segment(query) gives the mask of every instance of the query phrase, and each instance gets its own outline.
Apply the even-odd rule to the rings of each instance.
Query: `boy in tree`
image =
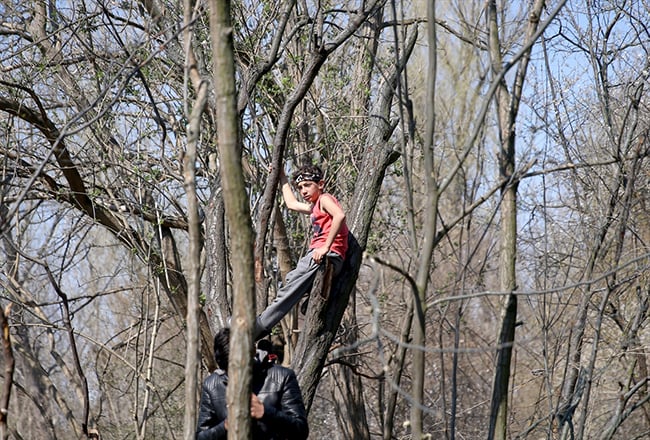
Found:
[[[310,215],[313,231],[312,239],[307,254],[300,259],[295,269],[286,274],[286,282],[279,290],[275,299],[256,319],[255,338],[258,339],[270,333],[272,329],[310,289],[319,266],[327,256],[333,267],[333,275],[337,274],[342,267],[348,246],[348,230],[345,219],[345,214],[336,198],[324,191],[323,171],[318,167],[309,165],[302,167],[292,175],[292,180],[304,201],[303,203],[297,199],[283,170],[280,173],[280,182],[283,198],[288,209]]]

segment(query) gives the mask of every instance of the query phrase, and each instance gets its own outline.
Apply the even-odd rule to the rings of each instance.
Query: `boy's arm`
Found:
[[[325,243],[322,247],[314,250],[313,259],[320,264],[321,259],[329,252],[331,246],[345,221],[346,216],[341,207],[328,195],[323,195],[319,200],[321,209],[328,213],[332,218],[332,224]]]
[[[284,201],[288,209],[296,211],[307,214],[311,214],[311,205],[298,201],[293,191],[286,175],[283,169],[280,169],[280,184]]]

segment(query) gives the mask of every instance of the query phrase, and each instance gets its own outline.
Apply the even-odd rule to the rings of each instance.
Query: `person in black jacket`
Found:
[[[270,352],[270,341],[260,341],[255,357],[253,372],[251,403],[252,432],[254,440],[304,440],[308,438],[309,431],[306,413],[301,393],[295,373],[291,369],[276,365]],[[230,334],[229,328],[223,328],[217,332],[214,338],[215,357],[218,368],[203,381],[196,436],[196,440],[216,440],[227,439],[227,419],[226,390],[228,382],[227,372]]]

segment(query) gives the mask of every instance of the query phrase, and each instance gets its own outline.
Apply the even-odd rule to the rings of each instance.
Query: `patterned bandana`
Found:
[[[322,176],[318,173],[306,172],[302,172],[297,175],[296,175],[294,180],[296,184],[298,184],[303,181],[308,181],[319,182],[322,180]]]

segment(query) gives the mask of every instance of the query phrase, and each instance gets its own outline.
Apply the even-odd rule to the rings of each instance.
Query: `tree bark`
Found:
[[[345,364],[333,363],[329,368],[332,386],[332,399],[336,402],[335,409],[337,424],[342,432],[342,438],[346,440],[370,440],[370,431],[367,420],[362,381],[357,371],[361,366],[360,357],[354,353],[345,357]],[[344,330],[336,342],[344,346],[353,346],[359,339],[358,325],[356,318],[356,288],[350,294],[348,305],[341,324]]]
[[[517,298],[514,292],[517,288],[516,271],[517,241],[517,193],[518,181],[515,175],[515,125],[532,46],[539,24],[540,17],[545,5],[545,0],[536,0],[531,8],[525,41],[529,48],[520,59],[516,74],[512,92],[508,91],[505,79],[500,80],[496,93],[496,105],[499,128],[499,140],[500,144],[499,161],[500,179],[505,182],[501,192],[502,199],[501,208],[501,246],[499,271],[500,289],[505,295],[502,311],[497,351],[490,416],[489,439],[505,440],[507,436],[508,416],[508,389],[510,381],[512,353],[514,349],[515,329],[517,322]],[[503,69],[502,50],[497,19],[497,8],[495,0],[489,0],[487,10],[487,26],[489,34],[489,51],[493,73],[496,74]]]
[[[9,326],[9,313],[11,309],[11,303],[4,310],[0,309],[0,331],[2,331],[2,341],[4,364],[4,383],[2,387],[2,392],[0,396],[0,439],[5,440],[9,438],[8,426],[9,404],[11,395],[13,380],[15,361],[14,359]]]
[[[227,229],[225,218],[225,209],[221,191],[214,187],[218,186],[214,182],[211,192],[210,200],[206,214],[206,227],[205,236],[207,255],[207,272],[208,284],[204,287],[206,291],[206,300],[204,308],[213,333],[220,328],[226,326],[229,318],[232,314],[232,310],[228,286],[228,248],[226,243]]]
[[[201,119],[207,99],[208,84],[204,81],[199,88],[196,100],[189,116],[187,147],[184,159],[184,184],[188,202],[189,261],[186,269],[188,273],[186,329],[187,339],[185,374],[185,404],[184,435],[187,440],[195,438],[197,422],[197,405],[200,385],[199,374],[201,346],[200,329],[201,305],[199,299],[201,288],[201,226],[196,188],[196,153],[200,130]]]
[[[356,370],[361,364],[360,356],[351,352],[345,359],[345,364],[332,363],[329,369],[332,394],[336,416],[344,440],[361,440],[370,438],[370,429],[368,425],[366,401],[364,399],[364,387],[362,379]],[[370,94],[369,87],[373,75],[379,39],[381,34],[384,12],[384,8],[380,7],[369,17],[361,30],[362,36],[356,43],[358,54],[355,61],[351,87],[350,114],[352,118],[365,118],[369,111]],[[352,346],[357,343],[359,336],[356,305],[356,298],[357,290],[353,288],[341,325],[343,329],[337,342],[344,346]]]
[[[15,360],[13,352],[9,323],[11,307],[11,303],[4,309],[0,309],[0,331],[2,331],[2,341],[4,364],[4,381],[0,395],[0,439],[6,440],[9,434],[8,430],[9,410],[9,406],[12,389],[15,364]],[[12,278],[15,277],[16,265],[17,261],[15,248],[11,242],[10,238],[12,234],[8,232],[2,234],[0,241],[7,261],[14,261],[15,263],[9,266],[8,272]],[[6,219],[7,207],[5,203],[5,190],[4,185],[0,185],[0,225],[5,224]]]
[[[425,219],[429,219],[429,223],[425,224],[423,230],[423,239],[419,249],[419,257],[416,279],[417,295],[414,299],[413,344],[415,348],[413,352],[412,370],[412,396],[413,400],[410,417],[412,437],[418,440],[423,439],[423,421],[422,414],[425,380],[426,315],[427,289],[437,230],[439,191],[438,185],[435,175],[435,167],[433,151],[434,147],[435,123],[435,97],[437,66],[436,41],[435,0],[427,2],[428,54],[429,67],[426,80],[427,84],[425,104],[426,108],[425,134],[423,143],[424,177],[426,194],[425,205]]]
[[[333,281],[331,264],[327,263],[320,268],[315,278],[313,285],[302,331],[295,349],[291,366],[297,374],[306,408],[308,412],[311,407],[326,359],[328,351],[336,334],[344,312],[347,306],[350,293],[354,287],[361,262],[362,250],[354,235],[350,232],[348,253],[340,274]]]
[[[255,323],[255,289],[253,259],[253,232],[242,166],[242,149],[240,135],[240,126],[236,103],[234,51],[230,1],[210,0],[210,31],[213,49],[214,73],[213,84],[217,102],[216,115],[218,134],[218,148],[220,156],[226,216],[230,230],[234,232],[231,236],[231,257],[233,272],[233,314],[231,322],[230,354],[228,371],[229,379],[227,394],[229,428],[227,437],[232,440],[249,438],[251,434],[250,403],[254,321]]]

